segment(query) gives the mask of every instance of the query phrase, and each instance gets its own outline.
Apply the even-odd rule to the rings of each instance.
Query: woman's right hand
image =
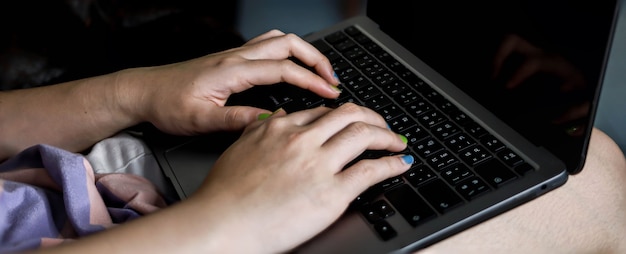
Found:
[[[410,156],[393,156],[372,160],[363,160],[342,171],[343,167],[367,149],[399,152],[407,147],[402,137],[388,129],[384,120],[377,114],[369,109],[351,104],[347,104],[335,109],[319,108],[287,114],[280,110],[266,120],[255,122],[248,127],[240,139],[221,156],[212,169],[202,188],[188,200],[204,206],[200,211],[211,211],[211,215],[199,217],[208,220],[205,226],[215,233],[208,237],[225,247],[226,252],[243,252],[272,253],[286,251],[311,238],[335,221],[354,198],[369,187],[385,179],[400,174],[409,168],[414,159]]]

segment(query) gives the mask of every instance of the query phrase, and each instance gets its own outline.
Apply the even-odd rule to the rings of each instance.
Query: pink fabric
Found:
[[[37,145],[0,164],[0,253],[18,251],[56,245],[63,242],[98,232],[105,229],[160,209],[168,205],[152,183],[139,176],[127,174],[94,174],[90,164],[82,155],[65,151],[57,148],[45,145]]]

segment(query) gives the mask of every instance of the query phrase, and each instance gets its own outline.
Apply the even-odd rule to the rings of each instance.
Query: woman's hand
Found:
[[[338,83],[328,59],[310,44],[293,34],[285,34],[277,30],[273,30],[251,40],[240,47],[188,61],[159,67],[136,69],[130,79],[120,80],[120,95],[133,112],[138,112],[139,118],[151,122],[163,131],[175,134],[190,135],[219,130],[237,130],[256,120],[259,114],[268,112],[268,110],[241,106],[223,107],[231,94],[240,92],[257,85],[267,85],[284,82],[312,91],[326,98],[336,98],[339,93],[335,87]],[[303,63],[314,68],[316,74],[288,59],[291,57],[295,58]],[[125,81],[143,84],[138,86],[124,84]]]
[[[187,201],[202,205],[199,211],[211,211],[210,215],[204,216],[215,235],[207,237],[224,249],[217,252],[258,253],[272,253],[286,251],[311,238],[335,221],[355,197],[371,185],[401,173],[408,169],[413,160],[410,156],[394,156],[371,160],[363,160],[342,171],[343,167],[367,149],[401,152],[406,146],[401,137],[388,129],[383,119],[371,110],[351,104],[347,104],[337,109],[318,108],[285,115],[285,111],[279,111],[266,120],[251,124],[239,140],[235,143],[219,158],[202,187]]]

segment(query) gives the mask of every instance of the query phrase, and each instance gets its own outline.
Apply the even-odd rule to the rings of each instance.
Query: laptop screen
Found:
[[[611,32],[616,1],[612,0],[593,1],[565,0],[505,0],[473,1],[457,0],[435,1],[368,0],[367,15],[378,23],[384,31],[453,83],[536,145],[546,147],[565,162],[570,173],[582,168],[581,158],[586,151],[586,136],[592,123],[596,101],[604,67],[606,51]]]

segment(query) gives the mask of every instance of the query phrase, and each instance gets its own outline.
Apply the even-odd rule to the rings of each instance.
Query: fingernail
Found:
[[[340,80],[337,74],[335,73],[337,72],[333,72],[333,76],[339,83],[340,81]]]
[[[257,119],[259,120],[263,120],[268,118],[274,113],[262,113],[258,115]]]
[[[281,108],[279,108],[272,113],[271,115],[275,114],[283,110],[282,106]]]
[[[407,144],[408,143],[408,139],[403,135],[399,134],[398,135],[401,139],[403,143]]]
[[[278,109],[271,113],[263,113],[259,114],[257,118],[258,120],[262,120],[266,119],[279,112],[283,110],[283,108],[278,108]]]
[[[414,157],[411,155],[404,155],[401,157],[404,163],[409,164],[413,164],[414,162]]]
[[[330,85],[330,87],[338,93],[340,93],[343,91],[341,89],[336,86]]]

